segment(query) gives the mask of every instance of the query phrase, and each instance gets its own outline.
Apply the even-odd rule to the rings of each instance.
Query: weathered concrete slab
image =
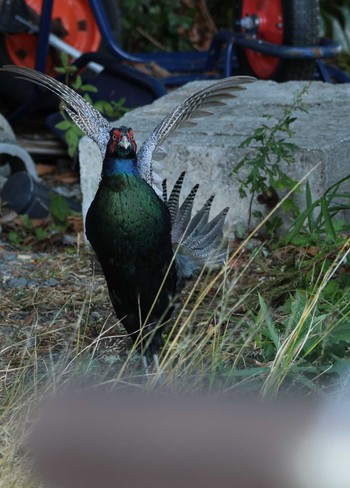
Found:
[[[250,85],[226,106],[218,108],[215,115],[199,120],[198,125],[190,129],[180,129],[176,137],[171,138],[164,144],[169,153],[164,162],[164,175],[172,184],[183,169],[187,171],[186,186],[188,190],[196,183],[200,183],[198,205],[202,204],[212,193],[216,194],[212,211],[217,212],[225,206],[231,206],[228,218],[229,223],[246,222],[248,211],[248,203],[239,198],[237,180],[232,174],[232,165],[241,159],[246,150],[238,148],[238,145],[266,120],[263,115],[280,116],[283,105],[292,103],[296,94],[306,82],[291,82],[280,84],[270,81],[258,81]],[[333,183],[348,174],[350,167],[350,84],[342,85],[335,85],[313,82],[305,99],[308,113],[297,113],[297,119],[292,125],[295,135],[290,141],[296,143],[300,148],[296,155],[297,162],[289,171],[293,178],[300,179],[318,163],[321,165],[312,174],[309,179],[315,197],[320,195]],[[208,82],[193,82],[157,100],[151,105],[133,110],[118,121],[117,125],[132,126],[139,146],[166,114],[178,103]],[[95,144],[85,137],[80,144],[81,181],[84,198],[83,206],[86,211],[96,190],[101,169],[101,157]]]

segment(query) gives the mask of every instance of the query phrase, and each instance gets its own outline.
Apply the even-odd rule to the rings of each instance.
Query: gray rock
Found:
[[[212,193],[216,194],[213,206],[213,214],[220,211],[224,206],[230,206],[228,217],[229,224],[246,222],[248,213],[248,201],[239,199],[237,178],[232,175],[232,166],[241,159],[247,150],[238,147],[243,140],[252,135],[253,131],[267,121],[264,115],[279,117],[284,105],[292,103],[296,94],[306,82],[291,82],[280,84],[270,81],[258,81],[250,85],[226,106],[217,108],[215,115],[198,120],[198,125],[190,129],[180,129],[176,137],[172,137],[164,144],[169,154],[163,162],[164,168],[163,174],[172,185],[182,170],[187,170],[186,185],[187,192],[194,184],[200,183],[201,187],[198,194],[197,209]],[[291,125],[296,134],[289,140],[300,147],[296,154],[296,164],[289,167],[288,172],[292,178],[299,180],[319,163],[317,169],[310,174],[309,179],[314,197],[320,196],[329,186],[348,174],[348,166],[350,154],[350,84],[336,85],[313,81],[305,98],[307,113],[297,113],[297,120]],[[157,100],[149,106],[138,108],[126,114],[115,125],[133,126],[139,147],[152,130],[175,105],[208,82],[192,82]],[[101,156],[97,147],[92,141],[84,137],[79,146],[83,200],[83,211],[85,215],[96,190],[100,178],[101,166]],[[247,170],[243,168],[240,176],[244,176]],[[301,195],[299,199],[303,202],[305,198]],[[259,211],[263,208],[258,204]]]
[[[52,287],[56,286],[60,283],[59,282],[58,280],[54,278],[50,278],[50,279],[44,281],[40,283],[41,286]]]
[[[7,286],[10,288],[24,288],[28,286],[30,286],[30,282],[26,278],[20,277],[22,278],[12,278],[7,281]],[[35,282],[31,283],[34,284],[34,283]]]

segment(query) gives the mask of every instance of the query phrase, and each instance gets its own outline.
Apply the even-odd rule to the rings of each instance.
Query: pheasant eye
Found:
[[[112,137],[113,140],[115,141],[117,138],[115,134],[113,134]]]

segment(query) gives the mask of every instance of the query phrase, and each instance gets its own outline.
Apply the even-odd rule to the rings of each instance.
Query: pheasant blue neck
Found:
[[[136,159],[118,159],[110,157],[106,157],[103,163],[103,168],[102,172],[104,176],[111,176],[121,174],[131,174],[139,176],[139,172],[137,167],[137,163]]]

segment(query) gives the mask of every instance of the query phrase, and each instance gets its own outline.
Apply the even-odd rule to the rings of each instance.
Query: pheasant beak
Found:
[[[124,135],[118,145],[124,148],[125,149],[127,149],[131,144],[127,137]]]

